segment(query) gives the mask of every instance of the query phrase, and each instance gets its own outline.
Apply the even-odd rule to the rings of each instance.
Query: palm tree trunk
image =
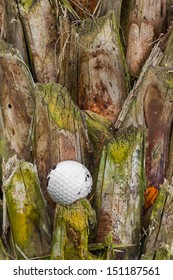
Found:
[[[172,153],[173,140],[172,127],[172,43],[172,26],[167,29],[171,21],[172,1],[129,1],[125,0],[93,1],[42,0],[38,1],[16,0],[0,1],[0,148],[1,178],[4,198],[0,192],[0,199],[4,201],[3,213],[0,217],[1,226],[0,257],[6,259],[9,255],[15,258],[86,259],[172,259],[172,254],[172,191],[173,160]],[[88,200],[81,200],[68,207],[54,204],[49,197],[46,189],[48,172],[59,162],[67,159],[79,161],[88,167],[93,177],[93,188]],[[154,187],[158,194],[155,203],[146,196],[149,187]],[[23,227],[17,225],[22,218]],[[5,202],[8,211],[6,216]]]

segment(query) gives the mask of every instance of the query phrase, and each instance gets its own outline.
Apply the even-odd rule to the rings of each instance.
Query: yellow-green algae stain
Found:
[[[82,121],[81,113],[79,109],[74,103],[71,98],[66,88],[59,84],[55,84],[52,83],[48,84],[37,84],[36,89],[36,94],[39,94],[40,98],[42,98],[43,101],[47,107],[50,115],[55,124],[61,129],[63,129],[71,132],[74,133],[81,127]]]
[[[97,18],[94,20],[88,19],[84,20],[82,25],[79,26],[81,27],[76,28],[77,32],[79,33],[81,37],[81,41],[83,46],[90,46],[98,36],[100,36],[101,31],[104,31],[106,25],[110,25],[111,28],[112,26],[111,34],[113,37],[114,39],[117,35],[117,31],[118,31],[117,27],[116,18],[113,12],[110,12],[104,16]],[[99,29],[99,33],[98,31]]]
[[[39,1],[41,0],[19,0],[19,2],[25,12],[28,12],[34,4],[38,2]]]
[[[173,79],[166,79],[165,82],[170,88],[173,88]]]
[[[25,253],[25,249],[27,255],[30,250],[32,252],[33,247],[35,247],[34,242],[38,241],[40,242],[39,237],[38,228],[40,231],[44,229],[45,232],[42,232],[43,235],[46,232],[48,238],[48,229],[49,223],[48,216],[46,216],[46,207],[42,195],[40,188],[39,181],[37,176],[36,171],[32,164],[23,161],[19,161],[10,177],[6,181],[3,187],[4,187],[7,204],[12,232],[14,243],[18,245],[21,250]],[[39,248],[40,244],[37,243]],[[35,251],[37,251],[36,247]]]
[[[165,187],[161,187],[161,190],[160,190],[157,198],[154,204],[154,205],[150,219],[151,223],[156,223],[156,219],[158,224],[158,222],[161,218],[163,209],[165,204],[165,202],[167,198],[167,191]],[[157,216],[157,220],[156,218]]]
[[[16,243],[20,248],[24,248],[27,244],[30,233],[28,230],[30,229],[27,224],[27,218],[25,205],[27,205],[27,198],[24,185],[23,182],[23,178],[21,177],[20,170],[19,173],[15,173],[10,179],[8,183],[8,185],[4,186],[5,190],[5,193],[7,201],[7,205],[13,234],[13,237]]]
[[[169,260],[173,259],[173,255],[171,255],[171,250],[169,246],[167,244],[161,243],[158,249],[154,259],[157,260]]]
[[[171,252],[172,241],[171,236],[171,229],[169,225],[166,225],[165,220],[166,222],[167,217],[171,216],[172,212],[172,208],[170,207],[172,204],[172,186],[169,186],[169,182],[165,181],[163,185],[161,185],[161,188],[158,196],[153,208],[152,213],[150,218],[150,222],[149,233],[145,241],[145,253],[142,257],[142,259],[147,259],[151,260],[152,259],[163,260],[172,259],[173,257],[172,253]],[[159,238],[162,237],[161,239]]]
[[[141,199],[141,204],[143,200],[143,193],[145,182],[145,170],[143,160],[144,156],[143,145],[143,132],[139,130],[132,129],[116,137],[116,139],[109,144],[107,150],[107,162],[109,163],[109,167],[107,171],[109,173],[104,177],[110,178],[111,176],[114,183],[118,183],[121,190],[121,184],[124,192],[128,191],[130,181],[128,180],[133,180],[132,176],[138,177],[139,181],[141,194],[140,193]],[[136,175],[134,175],[134,172],[137,172]]]
[[[104,240],[105,236],[113,232],[114,243],[132,245],[132,244],[136,245],[132,248],[127,249],[125,255],[132,259],[134,256],[139,254],[139,243],[141,231],[141,210],[143,202],[143,191],[145,182],[143,181],[144,175],[143,160],[144,156],[143,151],[143,134],[142,130],[130,129],[117,135],[115,140],[108,144],[107,150],[107,154],[105,158],[106,163],[103,172],[103,180],[101,184],[97,186],[97,211],[98,215],[102,215],[108,217],[105,221],[106,226],[100,222],[98,228],[101,233],[101,240]],[[112,247],[109,245],[108,255],[113,253]],[[122,221],[118,225],[117,221]]]
[[[118,142],[120,141],[115,141],[111,144],[109,146],[109,151],[110,155],[114,161],[116,163],[120,163],[126,159],[129,153],[130,145],[131,144],[127,141],[122,139],[122,141]]]
[[[111,122],[102,116],[99,115],[90,111],[86,111],[86,123],[88,131],[89,137],[93,145],[93,152],[98,156],[100,155],[100,151],[102,150],[104,143],[109,141],[113,138],[113,134],[111,130],[110,131]]]
[[[121,164],[126,161],[129,155],[134,148],[134,144],[138,142],[140,140],[137,140],[137,136],[136,132],[130,132],[128,133],[122,134],[121,136],[117,136],[115,140],[109,143],[108,148],[108,154],[113,161],[113,162],[117,164]]]
[[[0,260],[8,260],[9,258],[9,257],[7,253],[8,252],[6,252],[1,239],[0,240]]]
[[[129,188],[128,183],[130,177],[133,169],[133,161],[136,161],[138,171],[136,170],[141,179],[140,185],[143,186],[145,182],[142,182],[144,178],[143,153],[142,149],[143,143],[143,133],[134,129],[121,134],[122,135],[117,135],[115,139],[108,144],[103,150],[101,158],[99,170],[98,175],[96,191],[96,209],[99,209],[101,205],[102,196],[104,192],[111,192],[113,196],[114,188],[114,184],[118,184],[120,188],[123,187],[122,194]],[[134,159],[132,158],[134,153],[135,153]]]
[[[58,250],[63,255],[59,256],[52,255],[52,258],[61,259],[59,258],[66,259],[92,259],[91,255],[88,251],[88,242],[89,228],[89,224],[95,225],[96,220],[95,211],[91,208],[90,204],[86,199],[82,199],[68,206],[57,206],[57,212],[56,223],[55,234],[59,232],[59,241],[54,235],[54,240],[56,241],[53,245],[52,253],[54,251],[54,247],[56,247],[58,241],[59,246],[63,246]],[[62,229],[61,234],[59,231],[60,227]],[[56,227],[58,230],[57,232]]]
[[[7,159],[8,153],[7,146],[6,148],[6,143],[5,139],[0,139],[0,158],[2,158]]]

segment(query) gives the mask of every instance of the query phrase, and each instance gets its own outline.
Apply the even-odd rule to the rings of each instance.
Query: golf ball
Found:
[[[80,163],[75,161],[67,160],[68,161],[63,161],[57,164],[55,168],[51,170],[47,177],[48,179],[48,185],[47,189],[50,196],[55,202],[60,204],[67,205],[72,203],[81,198],[85,197],[90,193],[92,184],[92,178],[90,173],[86,167]]]

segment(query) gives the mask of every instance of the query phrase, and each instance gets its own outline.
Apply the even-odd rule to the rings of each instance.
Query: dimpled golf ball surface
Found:
[[[92,184],[92,178],[89,171],[88,170],[85,166],[78,162],[67,160],[69,161],[65,161],[58,163],[55,169],[52,169],[48,175],[48,185],[47,189],[50,196],[55,202],[64,205],[68,205],[72,203],[81,198],[84,198],[90,193]]]

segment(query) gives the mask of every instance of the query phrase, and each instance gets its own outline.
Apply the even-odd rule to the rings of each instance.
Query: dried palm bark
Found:
[[[140,72],[143,65],[150,53],[154,43],[162,33],[166,31],[167,25],[166,26],[167,14],[167,0],[151,1],[150,0],[144,1],[140,1],[127,1],[130,3],[124,4],[124,21],[126,21],[126,30],[124,30],[124,36],[128,34],[127,38],[126,55],[127,62],[131,75],[137,76]]]
[[[5,43],[4,41],[0,41],[0,74],[1,94],[0,101],[1,105],[0,109],[1,121],[0,119],[1,143],[2,147],[1,152],[2,153],[1,158],[3,157],[7,158],[12,155],[17,154],[19,158],[22,158],[26,160],[29,160],[31,156],[30,154],[31,150],[31,130],[33,121],[34,103],[34,84],[30,73],[26,65],[17,50],[10,45]]]
[[[9,226],[15,238],[14,246],[17,258],[25,258],[50,253],[52,259],[67,259],[71,258],[82,259],[98,258],[107,259],[125,259],[139,258],[142,249],[140,245],[143,232],[143,225],[147,229],[155,214],[149,219],[153,207],[144,215],[144,189],[152,185],[160,186],[166,176],[171,183],[172,175],[172,86],[172,32],[171,27],[160,46],[154,44],[171,20],[171,13],[166,20],[166,1],[146,1],[142,7],[140,1],[123,1],[123,10],[128,2],[126,22],[122,21],[122,35],[127,32],[128,38],[123,38],[127,44],[127,60],[132,76],[141,74],[129,95],[129,81],[124,54],[119,34],[119,20],[122,1],[79,1],[86,8],[85,12],[78,9],[79,0],[73,1],[73,5],[69,6],[71,1],[25,0],[7,2],[0,0],[0,26],[2,39],[14,44],[11,46],[2,41],[0,45],[0,84],[1,88],[0,129],[0,159],[8,159],[15,154],[24,161],[24,165],[31,161],[37,165],[41,188],[48,203],[46,210],[53,222],[55,205],[50,204],[46,190],[46,179],[49,169],[58,162],[65,159],[74,159],[87,165],[92,171],[94,183],[90,201],[97,214],[97,228],[93,231],[89,225],[95,214],[89,204],[80,201],[68,208],[57,205],[56,210],[52,249],[46,245],[46,251],[31,249],[34,253],[30,255],[17,234],[11,220]],[[144,247],[145,258],[149,252],[150,258],[162,258],[157,249],[154,255],[150,254],[150,248],[155,244],[168,252],[165,258],[172,258],[171,239],[159,225],[153,224],[160,232],[159,239],[153,237],[156,231],[150,232]],[[171,191],[165,201],[164,190],[162,187],[156,203],[170,201],[168,208],[160,207],[164,210],[157,214],[157,221],[163,222],[161,218],[172,205]],[[9,199],[11,193],[6,190],[7,202],[10,216],[10,204],[15,201]],[[4,243],[5,248],[10,254],[11,241]],[[20,36],[10,36],[11,32],[22,32]],[[33,204],[28,202],[25,209],[32,209]],[[14,189],[18,191],[19,184],[15,180]],[[133,56],[135,47],[138,46],[137,55]],[[21,180],[21,172],[14,176]],[[171,228],[171,220],[165,218]],[[18,47],[21,56],[13,47]],[[29,224],[25,231],[30,232]],[[33,80],[41,82],[36,85]],[[167,7],[171,8],[172,0]],[[90,232],[95,234],[91,239]],[[41,219],[36,215],[36,221]],[[43,230],[43,237],[47,240]],[[95,253],[92,256],[90,250]],[[80,110],[76,104],[80,105]]]
[[[153,209],[150,219],[150,225],[148,230],[148,234],[145,242],[144,253],[143,251],[142,259],[166,260],[173,259],[173,240],[172,236],[173,224],[173,190],[172,183],[170,186],[168,181],[165,180],[163,185],[161,185],[161,190]]]
[[[39,84],[35,85],[27,68],[20,56],[11,46],[2,42],[1,45],[1,78],[3,89],[1,96],[1,104],[2,122],[1,126],[2,132],[1,136],[4,150],[1,149],[3,159],[6,151],[7,153],[6,158],[8,159],[11,155],[16,154],[20,157],[26,160],[30,159],[36,162],[41,184],[45,197],[47,198],[46,188],[48,171],[56,164],[60,161],[70,159],[80,161],[87,165],[89,161],[89,154],[90,150],[85,121],[83,114],[72,101],[69,94],[65,88],[58,84]],[[16,258],[28,258],[44,256],[50,252],[50,236],[47,238],[41,219],[41,214],[34,216],[35,201],[39,201],[38,193],[31,194],[33,201],[27,195],[34,191],[34,187],[38,188],[39,181],[31,181],[33,177],[31,164],[24,162],[19,163],[9,179],[5,177],[3,184],[8,211],[10,219],[10,227],[12,233]],[[88,232],[86,211],[82,210],[80,218],[86,220],[86,226],[84,226],[83,233],[87,240],[81,241],[87,244]],[[51,218],[53,220],[54,207],[50,204],[49,209],[43,210],[52,215]],[[43,244],[38,240],[37,231],[42,231],[44,238],[42,235]],[[22,219],[23,223],[19,231],[18,223]],[[32,238],[33,242],[30,246],[31,253],[29,251],[29,243]],[[40,221],[40,228],[37,229],[36,224]],[[28,209],[32,210],[33,220]],[[42,210],[35,209],[39,214]],[[11,92],[17,92],[16,96]],[[28,219],[32,223],[26,223]],[[24,187],[28,188],[27,193]],[[9,87],[5,86],[9,82]],[[17,195],[21,192],[22,196]],[[48,238],[48,244],[45,243]],[[38,247],[34,244],[38,243]],[[4,75],[7,78],[3,79]],[[57,213],[58,218],[60,213]],[[13,218],[13,213],[16,218]],[[22,91],[20,95],[17,94]],[[83,258],[81,254],[79,257]],[[19,85],[19,88],[15,88]],[[28,167],[24,166],[28,164]]]
[[[25,162],[21,160],[19,161],[15,155],[14,157],[10,158],[7,163],[3,163],[3,187],[7,205],[9,217],[12,236],[13,243],[14,257],[18,259],[22,258],[26,258],[41,257],[49,254],[50,250],[51,240],[51,234],[50,221],[47,212],[45,201],[42,194],[37,173],[36,166],[34,166],[30,163]]]
[[[80,28],[81,35],[80,39],[82,42],[79,47],[79,65],[78,78],[79,82],[78,87],[78,102],[81,109],[88,110],[103,116],[112,121],[115,121],[121,109],[127,93],[127,83],[125,65],[122,52],[121,45],[116,23],[115,15],[111,13],[92,24],[88,21],[84,26]]]
[[[36,160],[37,164],[38,172],[44,194],[47,196],[46,189],[48,172],[59,162],[65,160],[76,160],[88,166],[91,150],[87,134],[85,122],[83,115],[71,99],[67,90],[59,84],[53,84],[38,84],[35,88],[36,105],[33,135],[33,156]]]
[[[19,52],[23,59],[25,63],[28,63],[27,46],[26,47],[25,35],[22,24],[20,18],[17,2],[17,1],[13,0],[7,1],[1,0],[0,3],[0,31],[1,29],[0,37],[8,43],[13,45]],[[17,36],[15,35],[18,34]]]
[[[135,130],[134,131],[129,129],[125,134],[117,135],[103,150],[98,173],[95,195],[95,205],[97,216],[98,225],[97,230],[97,242],[101,242],[104,243],[106,238],[111,235],[113,244],[126,244],[133,245],[133,251],[129,250],[124,254],[120,254],[119,258],[135,258],[139,253],[138,249],[141,229],[141,214],[143,191],[143,180],[144,176],[143,171],[143,132]],[[116,258],[116,253],[112,257]]]
[[[134,248],[127,253],[128,258],[136,256],[140,254],[140,249],[138,246],[141,237],[143,222],[141,219],[143,210],[143,192],[146,186],[162,184],[166,173],[165,167],[168,163],[170,149],[169,144],[171,140],[172,110],[172,88],[171,84],[172,78],[172,72],[166,67],[158,66],[163,56],[161,49],[156,47],[146,63],[139,79],[139,81],[134,87],[124,104],[122,111],[114,127],[116,130],[115,138],[106,145],[103,151],[100,163],[100,169],[98,174],[95,198],[95,206],[97,214],[98,225],[97,234],[98,241],[104,242],[105,236],[112,234],[113,243],[127,244],[135,242],[136,248]],[[149,217],[143,216],[144,221]],[[137,130],[134,134],[132,130]],[[132,219],[133,222],[127,223]]]
[[[48,0],[36,1],[26,1],[18,0],[18,10],[20,14],[20,17],[25,35],[25,37],[30,66],[35,81],[42,82],[57,81],[57,76],[55,64],[56,51],[55,46],[57,38],[57,32],[56,17],[55,12],[53,8]]]
[[[76,202],[69,206],[57,206],[57,211],[55,223],[53,240],[51,254],[51,259],[95,259],[88,250],[88,241],[89,231],[90,227],[94,227],[96,222],[95,217],[95,211],[91,207],[90,203],[85,199],[80,200]]]
[[[102,16],[106,14],[111,11],[113,11],[116,17],[117,26],[119,27],[120,25],[120,20],[122,4],[123,1],[121,0],[110,0],[106,1],[102,0],[100,2],[100,15]]]
[[[83,22],[79,21],[79,25],[76,21],[71,22],[66,18],[59,17],[59,30],[60,36],[57,45],[58,52],[57,67],[59,82],[68,89],[73,99],[79,106],[83,110],[89,110],[106,117],[114,122],[117,117],[128,92],[128,83],[129,81],[124,57],[120,40],[118,26],[114,12],[110,12],[103,17],[96,19],[88,19]]]

